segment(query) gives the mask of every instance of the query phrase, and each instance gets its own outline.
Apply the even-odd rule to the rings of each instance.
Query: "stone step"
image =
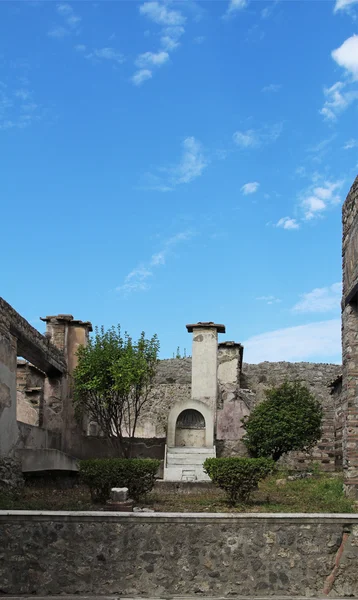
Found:
[[[207,457],[206,456],[200,457],[202,456],[184,455],[167,455],[167,465],[202,465]]]
[[[169,481],[210,481],[210,479],[203,469],[202,464],[198,465],[168,465],[164,467],[164,480]]]
[[[214,456],[216,456],[216,452],[215,448],[211,447],[212,448],[200,447],[201,448],[194,447],[184,446],[181,446],[177,447],[171,447],[167,449],[167,452],[172,454],[173,453],[185,453],[189,452],[193,454],[206,454]]]
[[[197,479],[197,477],[195,469],[182,469],[182,481],[196,481]]]

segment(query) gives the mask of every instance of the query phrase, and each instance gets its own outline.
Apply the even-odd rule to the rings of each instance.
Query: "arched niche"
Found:
[[[214,443],[214,423],[212,410],[203,402],[195,400],[190,400],[176,403],[170,410],[168,418],[167,447],[175,447],[182,437],[181,433],[189,437],[191,431],[202,432],[195,437],[198,440],[200,436],[200,443],[195,444],[196,447],[213,447]],[[181,443],[177,445],[189,445]]]
[[[186,409],[179,414],[176,424],[175,443],[175,447],[198,447],[200,448],[205,447],[205,420],[201,412],[195,409]]]

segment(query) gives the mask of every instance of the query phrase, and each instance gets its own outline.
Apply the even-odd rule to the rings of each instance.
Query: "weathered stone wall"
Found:
[[[343,242],[342,246],[343,268],[342,332],[343,377],[342,384],[343,458],[343,465],[347,492],[353,496],[358,497],[358,176],[351,188],[343,207],[342,215],[343,227]]]
[[[0,492],[10,493],[14,493],[22,491],[24,484],[24,478],[22,472],[21,465],[21,461],[16,458],[12,457],[0,457]]]
[[[191,396],[191,358],[185,358],[181,359],[171,359],[159,361],[151,400],[146,407],[145,404],[137,427],[136,434],[137,437],[165,437],[167,432],[167,425],[169,412],[172,406],[177,402],[190,400]]]
[[[336,440],[336,435],[342,436],[340,388],[336,387],[334,397],[331,393],[330,385],[341,373],[341,365],[312,363],[265,362],[257,364],[243,363],[241,375],[237,374],[236,387],[233,383],[235,375],[233,370],[231,383],[229,375],[225,375],[225,385],[219,380],[216,443],[218,456],[242,455],[247,451],[241,440],[244,433],[240,419],[249,413],[255,405],[265,398],[265,390],[272,386],[282,384],[286,379],[302,381],[321,402],[324,412],[323,435],[319,443],[310,454],[292,453],[289,458],[289,464],[302,469],[313,462],[318,462],[324,470],[331,471],[340,466],[335,454],[341,454],[339,445]],[[149,433],[148,437],[165,436],[168,411],[175,403],[184,399],[191,399],[191,358],[163,360],[159,362],[153,393],[153,402],[142,412],[137,433],[137,437],[142,437],[145,430]],[[219,353],[219,374],[221,362],[226,355],[226,351]],[[339,415],[339,420],[335,421],[335,415]],[[241,376],[241,387],[238,386]]]
[[[17,420],[31,425],[42,426],[43,422],[43,399],[45,379],[45,374],[41,371],[26,361],[22,360],[17,360],[17,375],[16,379],[17,391]]]
[[[305,384],[312,393],[320,402],[323,408],[323,435],[317,446],[308,455],[300,453],[291,453],[285,461],[303,468],[313,461],[320,463],[323,468],[328,471],[334,471],[336,467],[335,450],[335,409],[334,402],[331,392],[330,383],[340,375],[342,369],[341,365],[312,363],[265,362],[257,364],[243,364],[242,385],[252,390],[256,394],[252,398],[253,405],[265,399],[265,390],[272,386],[281,384],[287,379],[291,381],[298,380]]]
[[[293,596],[316,597],[358,597],[358,515],[303,515],[187,514],[179,515],[134,513],[43,513],[23,514],[2,511],[0,515],[0,588],[2,594],[15,595],[112,595],[152,597],[182,596],[231,597]]]
[[[58,375],[66,372],[67,366],[62,352],[53,345],[48,338],[41,334],[33,327],[2,298],[0,296],[0,314],[1,320],[5,323],[10,334],[16,338],[17,342],[17,350],[18,356],[21,356],[46,373],[50,375],[54,374]]]
[[[17,368],[17,356],[22,356],[49,376],[60,376],[66,372],[67,366],[63,355],[49,340],[35,329],[4,300],[0,297],[0,456],[12,455],[15,451],[19,440],[19,430],[17,418],[16,378]]]
[[[216,443],[218,456],[241,455],[246,455],[246,449],[242,442],[244,431],[242,424],[242,419],[250,413],[250,408],[243,395],[240,391],[243,349],[241,345],[234,342],[223,342],[218,345],[218,395],[216,421]]]

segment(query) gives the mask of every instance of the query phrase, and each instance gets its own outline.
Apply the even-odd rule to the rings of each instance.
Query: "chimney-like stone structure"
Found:
[[[189,324],[186,326],[189,333],[193,333],[192,350],[192,383],[191,394],[192,400],[198,400],[208,405],[215,414],[216,408],[218,385],[217,377],[218,353],[218,333],[225,333],[225,325],[219,324],[212,322],[199,322],[195,324]]]
[[[73,403],[73,397],[72,374],[77,364],[77,350],[80,345],[87,345],[89,334],[92,330],[92,324],[87,321],[75,320],[71,314],[61,314],[42,318],[40,319],[46,323],[46,336],[57,348],[63,352],[67,365],[67,378],[49,378],[45,379],[43,422],[44,427],[53,431],[61,431],[63,451],[70,451],[74,438],[82,433],[85,426],[81,427],[77,422],[75,418]]]
[[[358,176],[351,188],[344,204],[342,212],[343,232],[342,254],[343,258],[343,287],[342,310],[342,354],[343,358],[342,389],[343,398],[342,407],[343,429],[343,462],[345,490],[347,495],[358,499]]]

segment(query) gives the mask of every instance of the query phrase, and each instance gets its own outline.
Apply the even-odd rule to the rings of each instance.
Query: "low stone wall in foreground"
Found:
[[[0,594],[56,595],[60,594],[149,596],[156,597],[169,595],[226,596],[255,596],[358,597],[358,515],[236,514],[175,514],[157,513],[51,512],[0,511]]]

